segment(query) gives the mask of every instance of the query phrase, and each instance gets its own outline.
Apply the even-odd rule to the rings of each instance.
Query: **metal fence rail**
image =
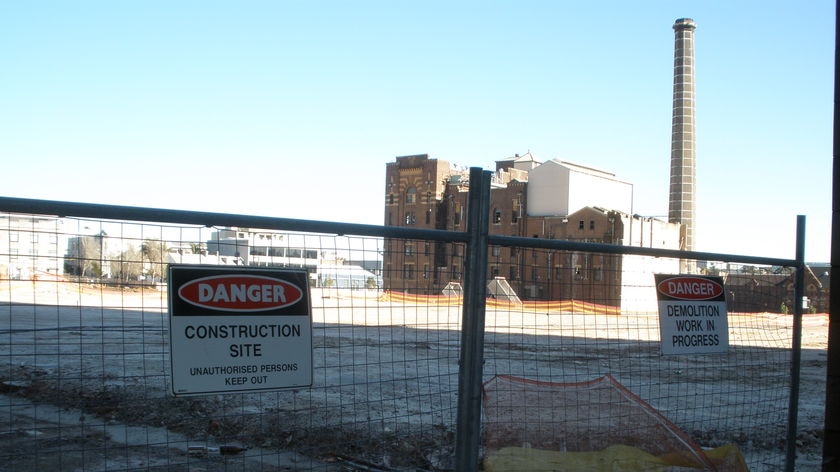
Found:
[[[656,313],[642,309],[615,312],[619,300],[597,293],[595,276],[571,276],[577,293],[597,296],[591,301],[544,294],[514,304],[485,297],[496,246],[529,251],[526,262],[581,253],[623,257],[622,273],[645,265],[647,258],[732,262],[799,269],[802,261],[671,251],[487,235],[486,212],[474,211],[469,232],[447,232],[258,217],[0,198],[0,299],[0,436],[0,461],[13,470],[478,470],[483,457],[482,383],[499,374],[554,383],[581,382],[609,374],[706,448],[737,443],[752,470],[792,470],[795,449],[798,385],[798,340],[802,317],[755,311],[741,298],[730,307],[730,350],[722,356],[661,356]],[[178,398],[170,395],[167,295],[163,280],[166,264],[189,262],[304,267],[312,273],[314,383],[310,388]],[[384,251],[404,251],[403,245],[387,246],[384,241],[395,239],[419,248],[427,241],[438,241],[464,248],[464,296],[420,296],[408,282],[401,290],[381,291],[381,280],[398,267],[371,267],[339,284],[339,274],[311,266],[311,260],[361,261],[380,260]],[[270,250],[242,253],[206,250],[220,232],[234,229],[273,239]],[[534,263],[525,263],[517,270],[524,279],[560,275]],[[628,294],[635,290],[632,274],[624,278]],[[640,289],[637,301],[642,307],[651,297]],[[479,209],[482,193],[476,190],[474,206]],[[526,411],[520,421],[555,421],[529,418]],[[793,312],[802,314],[794,295]]]

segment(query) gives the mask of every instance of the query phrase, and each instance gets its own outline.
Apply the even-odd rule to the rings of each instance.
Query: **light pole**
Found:
[[[630,208],[629,229],[628,246],[632,246],[633,244],[632,238],[633,234],[634,204],[634,184],[630,183],[631,190],[630,201]]]
[[[98,235],[100,248],[99,254],[100,262],[100,280],[105,278],[105,272],[106,274],[105,267],[105,237],[107,237],[107,233],[102,229]]]

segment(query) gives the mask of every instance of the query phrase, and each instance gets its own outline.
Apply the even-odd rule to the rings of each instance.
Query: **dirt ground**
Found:
[[[324,387],[304,394],[252,395],[248,394],[178,397],[167,396],[165,294],[155,291],[115,291],[94,287],[81,289],[20,283],[0,290],[0,344],[5,345],[0,368],[0,425],[2,470],[22,471],[163,470],[173,471],[290,470],[452,470],[454,383],[457,379],[460,311],[457,307],[429,308],[378,302],[374,295],[333,291],[313,294],[314,345],[320,357],[315,368]],[[688,378],[700,371],[713,371],[721,391],[731,382],[783,378],[789,370],[786,353],[777,353],[780,339],[749,339],[753,331],[736,329],[732,342],[747,345],[738,355],[763,355],[747,359],[748,370],[729,374],[721,358],[669,360],[664,370],[658,356],[651,356],[657,334],[655,320],[546,314],[516,314],[487,311],[485,378],[497,372],[551,381],[572,375],[556,366],[560,358],[584,379],[605,371],[644,372],[653,385],[683,382],[686,388],[709,389],[709,377]],[[803,329],[797,471],[819,471],[823,426],[827,323],[824,314],[806,317]],[[723,441],[738,441],[760,450],[775,448],[764,470],[779,470],[779,443],[784,441],[784,419],[771,418],[771,437],[750,439],[707,436],[709,432],[687,429],[704,446]],[[292,435],[288,424],[329,425],[333,415],[367,416],[359,423],[382,424],[385,435],[351,439],[355,432],[330,429]],[[627,386],[679,423],[693,424],[665,398],[658,398],[655,388],[630,382]],[[384,412],[358,406],[366,397],[407,398],[407,403],[382,401],[394,411]],[[420,425],[403,435],[387,435],[409,416]],[[422,381],[401,381],[405,367],[430,372]],[[554,330],[585,335],[564,337],[562,348],[542,333]],[[768,316],[767,323],[778,323],[779,333],[789,333],[788,321]],[[615,332],[630,333],[632,340],[604,343]],[[376,389],[356,379],[375,374],[379,378]],[[505,324],[545,328],[533,332],[504,328]],[[734,414],[722,407],[712,414],[722,417]],[[414,389],[408,394],[384,392],[388,389]],[[300,413],[308,403],[316,407],[311,415]],[[325,407],[333,402],[343,406],[340,412]],[[358,450],[368,442],[375,455]],[[786,412],[783,396],[772,399]],[[779,360],[779,365],[767,365],[766,359]]]

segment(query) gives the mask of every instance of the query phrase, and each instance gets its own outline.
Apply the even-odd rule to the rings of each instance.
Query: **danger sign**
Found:
[[[307,273],[303,271],[187,265],[171,265],[169,271],[170,354],[172,373],[172,393],[176,396],[280,389],[310,386],[312,382],[312,325]]]
[[[711,276],[677,275],[655,274],[659,312],[662,353],[666,355],[675,354],[700,354],[725,353],[728,349],[728,323],[725,293],[722,278]]]

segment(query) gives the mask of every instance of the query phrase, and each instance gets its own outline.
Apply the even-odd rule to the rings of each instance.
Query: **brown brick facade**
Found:
[[[621,274],[619,257],[599,254],[527,249],[514,247],[491,247],[488,256],[488,272],[485,278],[505,277],[521,299],[546,300],[571,299],[603,303],[607,300],[617,300]],[[386,166],[385,225],[458,231],[466,231],[468,189],[467,174],[450,168],[448,162],[431,159],[427,155],[401,156]],[[527,212],[527,181],[507,180],[510,175],[523,176],[502,168],[500,175],[508,176],[504,184],[492,186],[490,198],[489,232],[495,235],[557,239],[605,243],[619,243],[624,230],[622,221],[614,212],[588,207],[564,217],[528,217]],[[386,239],[383,261],[384,289],[389,290],[425,294],[440,294],[449,283],[463,283],[465,248],[461,243]]]

